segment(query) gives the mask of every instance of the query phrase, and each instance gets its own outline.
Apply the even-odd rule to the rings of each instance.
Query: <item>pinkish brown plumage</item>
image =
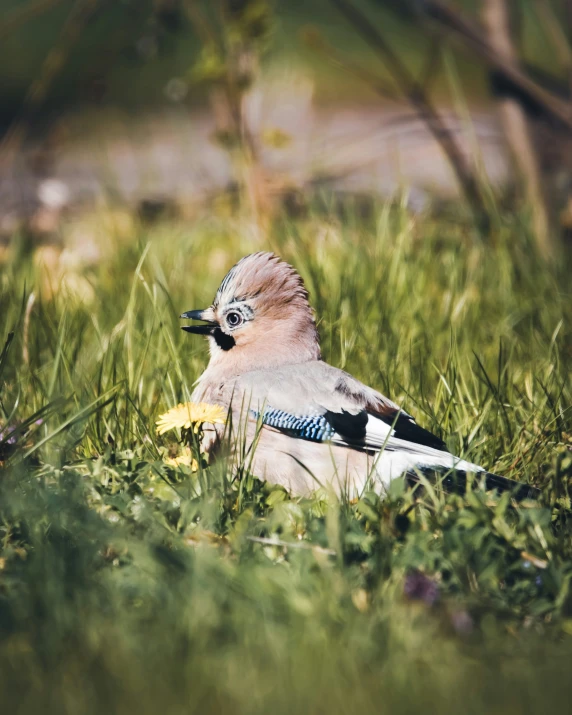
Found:
[[[291,266],[272,253],[261,252],[244,257],[230,270],[218,290],[212,305],[196,317],[219,326],[219,330],[214,330],[209,340],[211,356],[207,379],[221,370],[225,378],[255,369],[274,367],[292,361],[304,362],[310,360],[319,360],[321,356],[314,316],[308,301],[308,293],[300,276]],[[238,321],[238,325],[230,325],[231,318]],[[228,344],[232,344],[232,349],[227,349]],[[233,339],[225,342],[227,336]]]
[[[303,281],[294,268],[272,253],[259,252],[245,257],[231,269],[220,285],[212,305],[206,309],[184,313],[181,317],[205,321],[203,325],[185,326],[183,330],[208,336],[210,347],[210,363],[197,382],[192,399],[220,404],[232,412],[234,429],[240,424],[247,454],[254,458],[250,465],[258,476],[283,485],[296,493],[306,493],[319,485],[330,485],[337,492],[360,493],[368,482],[380,492],[395,477],[423,472],[474,472],[484,475],[495,487],[509,488],[513,483],[485,472],[482,468],[453,456],[439,438],[417,425],[414,419],[391,401],[346,373],[322,361],[316,324]],[[214,429],[206,432],[205,449],[212,452],[221,434]],[[253,451],[248,448],[255,440],[258,446]]]

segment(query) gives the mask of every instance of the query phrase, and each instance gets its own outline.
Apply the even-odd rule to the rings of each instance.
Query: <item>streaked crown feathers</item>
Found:
[[[245,300],[255,301],[257,310],[264,313],[273,309],[290,305],[291,307],[305,310],[312,316],[311,310],[308,300],[308,292],[301,277],[293,267],[271,252],[258,252],[244,257],[230,270],[221,283],[214,299],[213,308],[217,308],[233,302]]]

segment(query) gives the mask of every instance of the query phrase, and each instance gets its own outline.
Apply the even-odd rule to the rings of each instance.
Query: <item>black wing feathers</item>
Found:
[[[394,437],[413,443],[448,452],[447,448],[443,440],[416,424],[415,420],[405,412],[398,410],[396,405],[388,400],[378,393],[373,392],[353,379],[350,375],[344,374],[335,384],[334,391],[364,408],[355,415],[342,411],[342,414],[327,412],[327,419],[341,436],[349,435],[352,431],[358,433],[362,429],[364,438],[368,414],[383,421],[394,430]],[[338,420],[338,424],[334,424],[330,416]]]
[[[491,491],[495,490],[500,494],[509,491],[516,501],[531,500],[537,500],[541,493],[539,489],[489,472],[477,472],[468,474],[465,470],[452,470],[444,476],[442,470],[425,467],[420,467],[417,471],[435,481],[439,481],[446,492],[453,493],[461,493],[465,491],[469,479],[476,483],[483,481],[485,491]],[[406,473],[407,478],[414,483],[418,481],[418,476],[414,471]]]
[[[442,451],[449,452],[444,441],[429,431],[419,426],[408,414],[401,412],[392,415],[380,414],[375,415],[394,428],[394,437],[418,444],[426,446]],[[396,419],[396,414],[400,415]]]
[[[337,433],[350,443],[362,443],[365,441],[368,418],[367,412],[364,409],[356,414],[352,414],[344,410],[340,412],[333,412],[328,410],[324,414],[325,418]]]

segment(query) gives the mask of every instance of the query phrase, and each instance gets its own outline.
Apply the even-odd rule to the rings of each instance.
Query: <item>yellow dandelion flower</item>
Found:
[[[191,471],[195,472],[198,471],[198,463],[196,459],[195,460],[189,447],[185,447],[182,453],[172,458],[167,458],[164,460],[166,465],[173,467],[183,466],[187,466],[191,468]]]
[[[205,423],[216,424],[224,424],[226,420],[226,411],[220,405],[213,405],[206,403],[189,403],[181,404],[160,415],[156,423],[158,434],[163,434],[169,430],[178,428],[187,429],[192,427],[197,431],[201,424]]]

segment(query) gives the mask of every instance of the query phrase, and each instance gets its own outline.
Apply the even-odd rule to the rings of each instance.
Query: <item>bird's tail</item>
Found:
[[[434,467],[423,467],[414,472],[407,472],[408,479],[413,482],[419,482],[419,472],[433,481],[438,481],[448,493],[460,493],[465,492],[468,481],[473,481],[476,485],[481,484],[486,491],[496,491],[500,493],[511,492],[514,499],[518,501],[530,500],[537,500],[541,493],[539,489],[495,474],[483,471],[475,472],[470,472],[462,470],[447,471]]]

